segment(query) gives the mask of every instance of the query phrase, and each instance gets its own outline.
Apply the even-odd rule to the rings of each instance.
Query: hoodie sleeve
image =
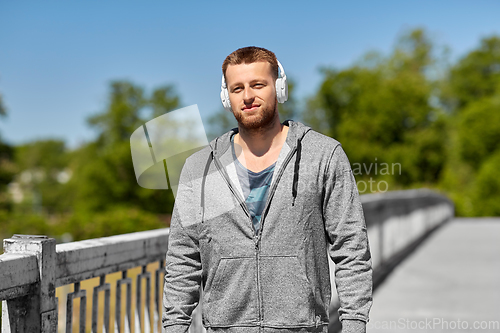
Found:
[[[372,302],[372,274],[371,257],[363,211],[356,183],[347,156],[339,144],[333,152],[327,167],[325,178],[323,212],[329,244],[329,254],[335,264],[335,281],[340,303],[339,318],[345,326],[343,332],[349,332],[352,325],[345,325],[351,322],[364,324],[368,321],[368,317]],[[354,331],[360,331],[359,327]]]
[[[182,171],[171,221],[168,248],[166,256],[166,269],[163,298],[163,309],[162,318],[163,332],[174,333],[186,333],[190,327],[192,313],[199,301],[202,269],[198,242],[195,231],[197,219],[193,192],[188,170],[185,166]]]

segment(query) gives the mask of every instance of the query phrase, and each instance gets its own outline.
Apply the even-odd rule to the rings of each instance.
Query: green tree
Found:
[[[65,185],[71,176],[71,172],[68,167],[70,156],[63,140],[48,139],[46,140],[40,140],[25,144],[15,147],[15,161],[17,168],[16,182],[20,185],[20,188],[24,194],[23,205],[30,205],[34,211],[40,213],[43,208],[46,213],[50,214],[67,211],[67,207],[71,205],[71,190]]]
[[[17,168],[14,162],[14,148],[10,145],[4,142],[0,141],[0,210],[6,210],[10,211],[12,208],[12,202],[10,196],[8,192],[8,186],[14,179],[17,169]]]
[[[205,128],[207,135],[207,139],[210,141],[228,131],[233,128],[238,127],[238,124],[232,112],[226,111],[223,107],[215,113],[210,116],[207,121],[207,125]]]
[[[0,116],[6,116],[7,113],[6,108],[4,104],[2,95],[0,93]]]
[[[452,67],[449,76],[448,87],[442,98],[445,104],[452,110],[459,113],[464,107],[485,97],[491,97],[497,92],[500,84],[500,36],[491,36],[481,40],[479,47],[460,59],[456,65]]]
[[[360,169],[359,179],[380,179],[391,180],[392,189],[435,183],[440,176],[445,160],[445,135],[443,130],[446,126],[447,117],[429,102],[435,93],[435,84],[429,77],[429,72],[436,63],[434,52],[434,45],[423,30],[417,29],[402,35],[391,55],[386,57],[374,52],[368,53],[352,66],[343,70],[327,68],[321,69],[324,78],[318,92],[308,100],[308,113],[304,115],[305,121],[325,134],[333,137],[340,141],[350,158],[351,164],[356,163],[365,167]],[[370,165],[377,164],[382,167],[400,163],[396,173],[391,171],[387,174],[374,174],[374,169],[369,169]]]
[[[179,107],[179,98],[171,86],[161,87],[153,91],[149,99],[142,88],[126,81],[112,82],[108,105],[104,112],[89,118],[89,124],[98,131],[97,140],[81,148],[74,161],[75,173],[76,207],[86,211],[104,211],[115,206],[126,206],[137,207],[150,212],[161,214],[165,214],[171,211],[173,203],[172,191],[144,189],[137,184],[133,167],[130,146],[130,137],[134,130],[150,119],[143,119],[144,111],[152,111],[149,116],[154,117]]]
[[[484,162],[491,154],[500,149],[500,95],[489,98],[482,98],[475,102],[471,102],[459,112],[457,129],[459,136],[459,144],[461,156],[465,163],[469,164],[477,171]]]
[[[13,157],[14,151],[13,147],[2,140],[0,135],[0,209],[4,209],[11,210],[11,201],[7,192],[7,187],[9,183],[13,180],[16,170],[15,164],[13,162]],[[7,114],[6,108],[1,93],[0,95],[0,117],[5,117]]]
[[[109,207],[105,211],[96,213],[87,211],[81,211],[72,215],[60,229],[70,234],[73,239],[78,240],[95,238],[135,232],[139,231],[156,229],[161,228],[166,226],[166,221],[159,219],[157,214],[152,213],[136,207],[113,206]]]
[[[460,59],[450,70],[448,78],[444,81],[441,99],[444,105],[454,117],[449,131],[452,145],[448,148],[451,156],[448,161],[441,184],[448,192],[455,202],[457,213],[466,216],[489,215],[498,215],[498,201],[494,192],[497,176],[492,172],[494,163],[498,160],[500,134],[500,115],[499,111],[500,103],[499,95],[500,91],[500,39],[497,35],[482,39],[477,49],[473,50]]]
[[[494,153],[485,160],[478,172],[471,193],[471,201],[474,208],[474,214],[477,216],[500,216],[500,179],[498,176],[498,167],[500,164],[500,151],[498,148]]]

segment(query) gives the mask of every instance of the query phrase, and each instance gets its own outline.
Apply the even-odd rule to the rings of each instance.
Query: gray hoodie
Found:
[[[191,322],[191,313],[199,302],[201,285],[203,289],[203,324],[208,330],[230,332],[278,332],[283,330],[327,332],[331,291],[328,254],[336,264],[335,280],[340,302],[340,320],[355,319],[366,322],[372,302],[372,277],[371,260],[363,212],[355,182],[348,159],[338,141],[323,135],[298,122],[285,121],[289,131],[277,161],[258,235],[254,235],[250,214],[245,204],[232,156],[230,137],[237,132],[236,128],[215,139],[205,148],[189,157],[182,170],[171,223],[166,263],[162,324],[165,332],[186,332]]]

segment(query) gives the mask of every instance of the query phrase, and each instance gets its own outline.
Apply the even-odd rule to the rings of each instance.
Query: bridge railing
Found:
[[[169,228],[161,229],[56,245],[55,240],[44,236],[15,235],[11,238],[4,240],[4,254],[0,255],[0,297],[2,301],[2,333],[19,332],[72,332],[74,327],[80,332],[98,332],[157,332],[161,332],[161,297],[164,277],[165,255],[168,245]],[[366,220],[374,270],[374,288],[378,285],[392,269],[430,233],[454,215],[453,204],[445,197],[429,190],[411,190],[361,196]],[[332,298],[330,332],[339,331],[338,312],[338,299],[335,292]],[[190,332],[204,332],[198,308]],[[331,280],[334,287],[334,266],[331,262]],[[92,296],[87,294],[87,289],[92,289]]]
[[[448,198],[435,192],[424,189],[388,192],[383,194],[369,194],[361,197],[366,220],[372,258],[372,265],[374,272],[374,284],[376,288],[389,272],[431,233],[437,228],[454,217],[454,205]]]
[[[448,198],[433,191],[425,189],[418,189],[414,190],[396,191],[383,193],[362,195],[361,198],[366,222],[372,260],[373,276],[373,286],[375,290],[391,271],[428,236],[440,226],[454,217],[454,205]],[[340,332],[341,326],[338,317],[339,300],[336,292],[332,292],[332,299],[330,311],[330,319],[329,332]],[[334,276],[335,265],[330,260],[332,290],[335,285]]]
[[[163,287],[164,261],[168,241],[169,229],[161,229],[55,245],[55,240],[44,236],[15,235],[11,238],[4,240],[4,253],[0,257],[0,299],[2,299],[2,332],[54,332],[59,331],[72,332],[75,325],[73,318],[78,320],[77,331],[82,332],[93,331],[110,332],[110,324],[114,323],[114,332],[161,332],[161,295]],[[56,297],[56,290],[59,286],[63,288],[58,294],[66,298],[61,300],[65,305],[66,318],[59,318],[59,301]],[[94,277],[99,279],[98,285],[93,286],[92,295],[88,295],[82,285]],[[90,325],[88,325],[87,305],[92,300]],[[132,268],[139,268],[140,273],[129,277]],[[115,310],[114,317],[110,317],[112,304]],[[119,273],[117,277],[110,279],[112,273]],[[74,311],[77,299],[79,312]]]

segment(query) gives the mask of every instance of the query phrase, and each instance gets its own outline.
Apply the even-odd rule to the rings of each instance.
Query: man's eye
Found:
[[[234,87],[233,92],[237,92],[241,91],[241,88],[239,87],[236,88],[235,89]]]

